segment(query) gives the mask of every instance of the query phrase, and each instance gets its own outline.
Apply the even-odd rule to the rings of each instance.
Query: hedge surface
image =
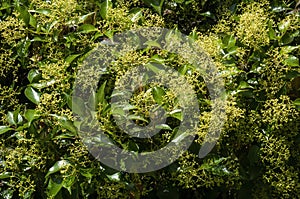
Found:
[[[0,5],[0,185],[0,198],[194,198],[297,198],[300,194],[300,68],[299,64],[300,46],[299,2],[290,0],[284,1],[215,0],[211,1],[182,0],[23,0],[1,0]],[[147,63],[156,56],[164,63],[181,72],[192,85],[197,95],[201,112],[197,129],[197,136],[192,145],[182,156],[168,167],[150,173],[138,174],[116,171],[104,165],[93,157],[81,141],[73,113],[77,107],[72,106],[71,101],[74,82],[78,69],[87,55],[102,42],[107,40],[117,33],[144,27],[161,27],[178,30],[190,36],[213,60],[225,82],[227,102],[226,107],[227,120],[222,130],[221,136],[213,150],[203,159],[198,159],[198,151],[208,130],[211,116],[210,97],[201,75],[191,69],[186,61],[177,55],[162,50],[150,48],[125,55],[110,66],[110,75],[102,80],[102,96],[106,97],[98,104],[95,116],[114,141],[129,150],[136,151],[158,148],[171,141],[177,119],[173,117],[168,124],[171,129],[165,129],[160,136],[148,141],[136,143],[129,139],[122,137],[111,116],[108,101],[116,80],[130,68]],[[148,116],[148,110],[158,101],[171,107],[177,106],[175,98],[170,91],[146,92],[152,88],[144,87],[132,97],[131,102],[136,108],[132,114]]]

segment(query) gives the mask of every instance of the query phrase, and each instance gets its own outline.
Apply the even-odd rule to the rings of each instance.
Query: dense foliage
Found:
[[[214,0],[131,0],[1,0],[0,5],[0,181],[0,198],[175,198],[297,198],[300,194],[300,70],[299,64],[300,50],[300,39],[299,2],[291,0],[284,1]],[[201,160],[197,155],[203,139],[207,132],[211,115],[210,100],[205,84],[200,74],[192,70],[187,61],[174,54],[154,48],[133,52],[122,57],[111,65],[111,74],[102,81],[98,94],[99,100],[96,116],[115,142],[129,150],[137,151],[150,148],[158,148],[171,140],[176,123],[176,117],[172,118],[161,135],[153,140],[134,142],[128,138],[120,137],[119,129],[114,125],[111,117],[109,103],[110,94],[116,80],[125,73],[128,68],[147,63],[154,59],[179,71],[193,85],[198,97],[201,116],[196,138],[189,150],[170,166],[154,172],[142,174],[132,174],[113,170],[102,164],[93,157],[82,143],[79,136],[73,113],[81,109],[71,104],[72,89],[78,68],[86,56],[100,43],[125,30],[152,26],[178,29],[188,35],[210,55],[225,81],[227,100],[226,110],[227,118],[220,139],[210,154]],[[175,98],[172,93],[157,87],[151,88],[144,87],[132,97],[131,104],[137,107],[132,114],[147,116],[149,110],[153,104],[158,103],[172,107],[176,105]]]

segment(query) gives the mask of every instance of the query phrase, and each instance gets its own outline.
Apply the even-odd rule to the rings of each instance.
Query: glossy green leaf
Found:
[[[154,10],[160,14],[161,16],[162,14],[162,9],[164,2],[164,0],[142,0],[143,2],[150,6],[154,8]]]
[[[96,27],[90,24],[84,24],[79,27],[79,31],[80,33],[84,33],[97,32],[98,30]]]
[[[286,33],[280,40],[280,45],[286,45],[292,43],[294,39],[293,35],[292,35],[288,33]]]
[[[300,107],[300,98],[298,98],[292,103],[299,108],[298,109],[299,111]]]
[[[242,81],[241,81],[239,85],[238,89],[252,89],[254,88],[247,83],[248,82]]]
[[[286,20],[282,21],[278,26],[278,30],[279,28],[280,32],[284,34],[286,32],[290,25],[290,20]]]
[[[46,88],[50,86],[55,84],[56,83],[55,79],[51,79],[47,81],[43,81],[39,83],[33,83],[28,86],[30,86],[37,89],[41,89]]]
[[[11,130],[13,129],[7,126],[0,126],[0,135],[5,133]],[[1,179],[1,178],[0,177],[0,179]]]
[[[285,46],[281,47],[280,53],[283,54],[287,54],[293,52],[295,50],[300,48],[300,45],[296,46]]]
[[[158,47],[156,48],[161,48],[161,46],[157,41],[153,41],[149,40],[144,43],[144,44],[148,46],[149,48]]]
[[[112,181],[118,181],[116,182],[120,181],[121,174],[122,173],[118,172],[112,175],[106,175],[108,178],[109,179]]]
[[[148,122],[146,119],[140,116],[134,115],[129,115],[127,118],[127,119],[132,120],[138,120],[146,122]]]
[[[268,34],[270,39],[273,40],[277,40],[277,37],[276,32],[272,26],[272,23],[269,22],[268,27],[268,31],[269,29]]]
[[[30,83],[34,83],[37,82],[42,79],[42,74],[36,69],[31,69],[28,74],[27,77]]]
[[[139,19],[143,16],[143,9],[137,9],[139,10],[135,10],[131,15],[131,20],[132,22],[136,22],[140,20]]]
[[[37,13],[41,14],[46,15],[46,16],[51,14],[51,10],[49,9],[37,9],[35,10],[28,10],[28,12],[33,13]]]
[[[299,66],[299,58],[291,55],[292,56],[290,56],[286,59],[284,63],[287,65],[292,67]]]
[[[20,18],[23,20],[27,27],[29,25],[30,19],[30,14],[27,9],[28,8],[26,8],[23,6],[19,6],[21,5],[17,6],[17,10],[20,14]]]
[[[68,190],[71,196],[72,192],[71,189],[73,185],[74,184],[76,179],[75,175],[70,175],[66,177],[65,176],[62,182],[62,186]]]
[[[75,59],[82,54],[72,54],[74,55],[69,55],[65,60],[66,62],[70,64],[71,63],[75,60],[73,59]]]
[[[172,129],[169,125],[165,124],[159,124],[161,125],[156,125],[155,128],[157,129],[168,130],[172,130]]]
[[[14,116],[13,112],[10,112],[10,110],[7,114],[7,121],[8,121],[10,125],[16,125],[17,124],[17,120],[16,122]]]
[[[79,18],[78,23],[83,23],[84,22],[91,17],[93,17],[95,14],[95,12],[90,12],[92,13],[89,13],[80,17]]]
[[[61,160],[59,161],[58,161],[50,168],[45,177],[45,178],[50,177],[48,176],[59,171],[71,165],[70,164],[67,160]]]
[[[183,121],[183,117],[182,110],[181,109],[177,109],[172,111],[169,113],[169,116],[177,119],[181,121]]]
[[[49,183],[48,181],[47,191],[47,195],[52,198],[56,196],[63,186],[62,181],[61,179],[55,181],[50,178]]]
[[[40,93],[36,91],[36,90],[31,87],[27,87],[25,90],[25,92],[24,92],[26,97],[32,102],[35,104],[39,104],[40,100]]]
[[[56,118],[56,120],[57,118],[59,122],[62,127],[66,129],[75,134],[77,134],[77,130],[75,126],[72,121],[68,120],[65,116],[59,116],[55,114],[50,114],[50,116],[52,116]]]
[[[95,103],[96,107],[99,103],[103,106],[101,107],[106,107],[108,103],[107,103],[105,95],[105,90],[107,81],[105,81],[99,88],[96,93],[96,97],[95,95],[96,99],[95,101],[96,105]]]
[[[29,110],[26,110],[25,115],[24,115],[26,120],[30,123],[34,120],[38,118],[39,116],[36,112],[36,110],[31,109],[27,109]]]
[[[104,2],[100,4],[100,14],[103,19],[106,19],[107,18],[107,14],[110,8],[112,8],[112,1],[110,0],[105,0]]]
[[[148,68],[155,73],[157,73],[157,74],[161,72],[162,70],[158,67],[153,64],[149,63],[144,66]]]
[[[150,61],[156,63],[160,64],[164,64],[166,61],[164,58],[159,55],[156,54],[154,55],[150,58]]]
[[[3,172],[1,173],[0,174],[0,179],[3,179],[10,178],[12,174],[11,172]],[[1,130],[1,126],[0,128]],[[1,134],[1,133],[0,132],[0,134]]]
[[[31,15],[30,16],[29,25],[30,25],[34,28],[38,27],[37,26],[37,21],[35,17]]]
[[[165,93],[166,94],[163,88],[159,87],[153,87],[152,89],[152,93],[153,97],[157,104],[162,105],[164,97]]]

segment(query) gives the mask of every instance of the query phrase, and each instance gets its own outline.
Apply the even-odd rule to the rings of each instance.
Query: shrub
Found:
[[[142,0],[126,1],[120,0],[106,1],[56,0],[49,1],[39,0],[5,0],[0,2],[0,188],[0,198],[264,198],[297,198],[300,194],[300,161],[299,157],[300,141],[299,129],[300,125],[300,83],[299,4],[294,1],[222,1]],[[78,135],[78,124],[74,115],[76,106],[72,106],[72,98],[74,82],[79,68],[94,48],[110,39],[117,33],[137,28],[153,26],[178,29],[194,40],[213,60],[225,82],[227,102],[225,109],[227,119],[222,130],[221,136],[213,150],[203,159],[198,159],[198,152],[209,129],[209,122],[212,115],[209,93],[201,74],[191,69],[188,62],[176,54],[154,48],[150,48],[126,54],[110,65],[109,76],[104,76],[99,85],[103,93],[102,103],[98,104],[95,115],[104,130],[108,133],[114,141],[124,148],[138,152],[162,147],[173,138],[178,119],[172,118],[168,123],[170,129],[164,129],[162,134],[144,142],[124,136],[113,120],[111,112],[107,103],[116,82],[131,68],[147,63],[155,58],[161,62],[181,72],[196,92],[201,113],[195,139],[190,148],[177,160],[167,167],[154,172],[139,174],[117,171],[104,165],[93,157]],[[131,97],[131,104],[137,107],[131,114],[145,117],[143,121],[134,120],[141,125],[146,125],[145,119],[149,118],[149,111],[156,103],[167,104],[169,109],[176,107],[176,95],[167,89],[161,89],[154,94],[146,91],[157,89],[156,85],[147,85]]]

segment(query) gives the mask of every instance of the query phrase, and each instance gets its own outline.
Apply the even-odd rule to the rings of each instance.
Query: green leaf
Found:
[[[35,17],[31,15],[30,16],[29,25],[30,25],[34,28],[38,27],[37,26],[37,22]]]
[[[290,20],[285,20],[281,22],[278,26],[279,29],[281,33],[284,33],[281,35],[285,34],[285,33],[289,27],[290,25]]]
[[[11,130],[13,129],[7,126],[0,126],[0,135],[5,133]],[[1,179],[1,178],[0,177],[0,179]]]
[[[25,92],[24,92],[26,97],[32,102],[35,104],[39,104],[40,100],[40,93],[36,91],[36,90],[31,87],[27,87],[25,90]]]
[[[64,60],[68,63],[71,64],[73,61],[75,59],[82,54],[72,54],[74,55],[70,55]]]
[[[155,73],[157,73],[157,74],[161,72],[162,70],[153,64],[149,63],[144,66],[148,68]]]
[[[268,27],[269,31],[268,32],[269,38],[272,40],[277,40],[277,37],[276,32],[272,26],[272,24],[269,20]]]
[[[73,185],[76,179],[75,175],[70,175],[66,177],[64,177],[62,184],[62,186],[68,190],[71,196],[71,193],[72,195],[71,188]]]
[[[42,89],[50,86],[56,83],[55,79],[50,79],[49,81],[43,82],[45,81],[38,83],[33,83],[28,86],[30,86],[37,89]]]
[[[84,117],[86,114],[86,110],[85,103],[81,98],[73,96],[72,99],[72,109],[73,113],[77,114],[81,117]]]
[[[110,0],[105,0],[104,2],[100,4],[100,14],[103,19],[106,19],[107,18],[107,14],[109,9],[112,8],[112,1]]]
[[[225,46],[223,47],[226,47],[228,49],[234,47],[236,43],[236,40],[234,36],[232,35],[227,35],[223,40],[223,42]]]
[[[77,130],[72,121],[68,120],[65,116],[59,116],[55,114],[50,114],[50,116],[52,116],[58,119],[59,122],[62,127],[66,129],[75,134],[77,134]]]
[[[0,175],[0,179],[5,179],[11,177],[12,173],[10,172],[2,172]],[[1,127],[0,126],[0,128],[1,128]],[[0,132],[0,134],[1,134],[1,133]]]
[[[161,125],[156,125],[155,128],[157,129],[168,130],[172,130],[172,129],[169,125],[165,124],[159,124]]]
[[[242,81],[241,81],[239,85],[238,89],[244,90],[245,89],[252,89],[254,88],[247,83],[248,82]]]
[[[143,2],[149,6],[152,6],[153,7],[155,11],[159,13],[159,15],[162,15],[162,9],[164,1],[165,0],[143,0]]]
[[[172,111],[169,113],[169,116],[177,119],[181,121],[183,121],[183,117],[182,110],[180,109],[176,109]]]
[[[286,33],[280,40],[280,45],[286,45],[292,43],[294,39],[293,35],[292,35],[288,33]]]
[[[14,118],[14,116],[13,112],[10,112],[10,110],[7,114],[7,121],[8,121],[10,125],[16,125],[17,123]]]
[[[30,19],[30,14],[27,9],[28,8],[26,8],[22,6],[19,5],[15,8],[17,8],[17,10],[20,14],[20,18],[23,20],[27,27],[29,25]]]
[[[298,106],[298,110],[300,110],[300,98],[297,98],[293,103],[297,108]]]
[[[25,115],[24,115],[26,120],[30,123],[34,120],[38,118],[40,116],[36,114],[36,110],[31,109],[27,109],[29,110],[26,110]]]
[[[80,174],[85,177],[89,179],[89,183],[90,182],[93,176],[92,172],[93,170],[93,168],[80,168]]]
[[[150,61],[156,63],[161,64],[165,63],[166,60],[162,57],[159,55],[156,54],[154,55],[150,58]]]
[[[96,107],[99,103],[104,107],[106,107],[108,103],[107,102],[105,98],[105,89],[107,81],[105,81],[99,88],[96,93],[96,97],[95,95],[96,99],[95,103]]]
[[[121,174],[122,173],[118,172],[112,175],[105,175],[107,176],[109,180],[114,181],[118,181],[116,182],[120,181]]]
[[[36,69],[31,69],[28,74],[27,77],[30,83],[38,82],[38,81],[42,79],[42,74]]]
[[[92,13],[89,13],[80,17],[79,18],[78,22],[79,24],[84,22],[88,19],[94,15],[95,15],[95,12],[90,12]]]
[[[292,67],[299,66],[299,58],[291,55],[285,60],[284,64],[285,63],[287,65]]]
[[[46,16],[51,14],[51,10],[49,9],[38,9],[36,10],[28,10],[28,12],[33,13],[37,13],[41,14],[46,15]]]
[[[280,53],[282,54],[286,54],[290,53],[299,48],[300,48],[300,45],[296,46],[285,46],[281,47]]]
[[[144,45],[148,45],[146,46],[150,48],[153,47],[161,48],[161,45],[156,41],[149,40],[144,43]]]
[[[127,118],[130,120],[138,120],[146,122],[149,122],[147,120],[140,116],[134,115],[129,115]]]
[[[84,24],[79,27],[79,31],[80,33],[84,33],[97,32],[98,30],[96,27],[90,24]]]
[[[140,9],[134,10],[134,11],[131,15],[131,21],[133,22],[137,22],[143,15],[143,9],[142,9],[138,8]]]
[[[153,87],[152,89],[152,93],[153,97],[157,104],[162,105],[164,97],[165,93],[166,94],[163,88],[159,87]]]
[[[59,160],[61,161],[57,161],[49,170],[45,177],[46,178],[50,177],[48,176],[59,171],[71,165],[70,164],[67,160]]]
[[[55,197],[59,191],[60,191],[63,186],[62,181],[61,183],[61,179],[57,179],[59,180],[54,181],[51,179],[50,178],[47,188],[47,195],[51,198]]]

